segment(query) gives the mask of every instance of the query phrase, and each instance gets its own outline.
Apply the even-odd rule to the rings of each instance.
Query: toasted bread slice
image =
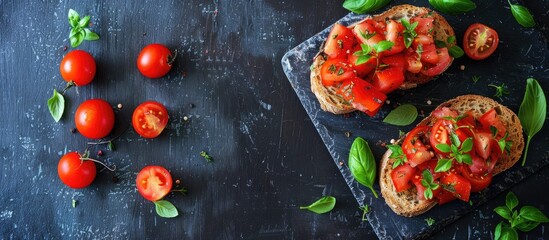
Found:
[[[319,54],[314,58],[310,78],[312,91],[316,96],[323,110],[336,114],[342,114],[355,111],[356,109],[342,97],[336,94],[337,86],[329,87],[324,86],[320,77],[320,68],[327,58],[323,51],[324,47],[322,44]],[[391,20],[409,19],[416,16],[421,16],[427,14],[431,14],[434,19],[434,28],[433,35],[436,40],[447,42],[448,36],[455,36],[454,30],[441,15],[427,8],[405,4],[396,6],[378,15],[370,16],[363,20],[349,26],[350,29],[357,24],[367,19],[380,20]],[[433,77],[426,76],[420,73],[414,74],[406,71],[405,76],[406,79],[400,87],[402,89],[408,89],[416,87],[417,85],[426,83],[433,79]],[[454,43],[447,46],[450,47],[456,44]]]
[[[473,115],[477,119],[493,107],[508,130],[508,139],[513,142],[509,155],[503,154],[501,159],[496,164],[493,174],[495,175],[512,167],[521,157],[524,146],[524,140],[522,132],[522,127],[518,117],[515,113],[506,107],[489,98],[477,95],[463,95],[443,103],[436,108],[448,107],[456,110],[461,114],[465,113],[471,110]],[[380,186],[382,195],[389,207],[397,214],[408,217],[416,216],[427,211],[436,205],[435,201],[418,200],[416,196],[417,192],[415,188],[403,192],[397,193],[392,182],[390,175],[392,171],[393,160],[389,158],[391,152],[389,149],[382,157],[380,165]],[[436,120],[436,118],[430,115],[417,125],[432,125]]]

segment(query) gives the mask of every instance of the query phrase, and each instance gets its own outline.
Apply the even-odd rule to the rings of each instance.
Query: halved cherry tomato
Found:
[[[487,132],[476,132],[474,136],[474,146],[477,154],[484,159],[488,159],[492,151],[491,149],[492,145],[491,141],[493,140],[491,133]]]
[[[503,137],[507,131],[506,127],[501,120],[494,107],[492,109],[483,114],[479,119],[479,121],[483,127],[486,131],[491,131],[489,126],[493,126],[497,129],[497,133],[496,137],[499,139]]]
[[[421,73],[427,76],[435,76],[439,75],[446,70],[449,66],[452,60],[448,52],[447,48],[444,47],[442,48],[437,49],[437,54],[439,58],[440,59],[438,63],[430,67],[422,69]]]
[[[392,66],[376,71],[373,78],[372,84],[374,88],[383,93],[387,94],[397,89],[401,86],[405,79],[403,72],[399,67]]]
[[[150,44],[143,48],[140,53],[137,60],[137,66],[139,71],[145,76],[149,78],[158,78],[162,77],[168,73],[172,67],[171,62],[173,60],[171,51],[165,46],[161,44]]]
[[[375,22],[371,21],[364,21],[354,26],[356,27],[353,28],[353,33],[359,41],[359,43],[363,43],[368,45],[372,47],[379,42],[384,40],[384,39],[383,35],[378,32],[374,26]]]
[[[461,175],[467,179],[470,182],[471,186],[471,192],[479,192],[486,188],[491,182],[492,178],[492,174],[490,173],[482,174],[478,174],[471,172],[470,168],[466,164],[462,164],[458,166],[459,173],[461,171]]]
[[[404,164],[400,165],[391,171],[391,178],[397,192],[401,192],[406,190],[410,188],[411,186],[409,183],[412,177],[415,173],[415,169],[409,165],[408,164]]]
[[[366,81],[359,78],[354,78],[345,81],[337,92],[343,96],[347,101],[351,102],[352,106],[360,111],[364,112],[370,116],[374,116],[381,108],[387,96],[374,88],[371,84]]]
[[[330,59],[322,64],[321,69],[321,73],[320,73],[323,85],[326,86],[332,86],[339,82],[352,78],[356,77],[356,73],[353,70],[349,63],[344,59]]]
[[[434,156],[432,152],[430,152],[422,141],[422,138],[424,138],[430,128],[427,126],[418,126],[411,130],[406,136],[403,142],[402,147],[403,151],[406,155],[409,163],[413,167],[414,167],[424,162],[430,160]]]
[[[433,21],[434,23],[434,18],[430,17],[420,16],[422,17],[415,17],[410,20],[410,23],[418,22],[418,26],[415,29],[416,33],[419,34],[431,34],[432,30],[434,26]]]
[[[79,133],[88,138],[95,139],[99,139],[105,137],[110,133],[114,126],[115,117],[114,112],[112,107],[109,103],[104,100],[100,99],[92,99],[84,102],[80,104],[75,113],[75,124],[77,129]]]
[[[360,51],[362,50],[360,45],[357,45],[351,52],[348,56],[348,61],[350,65],[354,68],[358,77],[363,77],[365,76],[373,70],[374,70],[377,64],[377,59],[375,56],[371,56],[369,60],[367,62],[360,64],[356,65],[358,58],[359,60],[359,56],[354,55],[355,52]]]
[[[430,138],[430,143],[433,148],[437,153],[442,154],[446,154],[442,152],[437,148],[438,143],[439,144],[448,144],[450,143],[449,136],[449,126],[451,126],[451,122],[447,120],[443,119],[439,119],[433,126],[431,129]]]
[[[63,79],[67,82],[73,82],[77,86],[83,86],[89,84],[93,79],[95,75],[96,71],[96,64],[94,59],[92,55],[85,51],[81,50],[75,50],[68,53],[62,60],[60,67],[60,72]]]
[[[160,103],[153,101],[148,101],[139,105],[134,111],[132,118],[132,124],[136,132],[140,135],[145,138],[154,138],[158,136],[163,131],[166,126],[168,122],[168,113],[165,107]]]
[[[75,152],[69,152],[62,157],[59,161],[58,166],[58,173],[59,177],[64,184],[72,188],[84,188],[88,186],[92,183],[96,176],[96,167],[94,161],[85,161],[80,159],[80,155]]]
[[[152,201],[156,201],[161,199],[168,194],[171,190],[173,184],[171,175],[168,170],[163,167],[159,166],[147,166],[140,171],[137,176],[136,181],[136,186],[140,194],[146,199]]]
[[[444,185],[444,189],[450,192],[457,198],[467,202],[469,200],[471,189],[471,183],[467,179],[460,175],[453,168],[440,178],[440,183]]]
[[[352,54],[351,50],[356,43],[356,40],[353,34],[352,30],[342,25],[343,24],[335,23],[326,41],[324,52],[331,58],[346,58],[348,53]]]
[[[471,58],[477,60],[481,60],[486,58],[490,56],[495,51],[497,47],[499,42],[499,38],[497,32],[493,29],[483,24],[479,23],[476,23],[469,26],[464,35],[463,48],[465,53]]]

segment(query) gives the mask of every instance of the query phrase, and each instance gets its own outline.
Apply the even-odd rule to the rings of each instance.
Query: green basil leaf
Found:
[[[469,0],[429,0],[429,3],[437,10],[447,14],[454,15],[463,13],[468,12],[476,8],[476,4],[473,1]]]
[[[508,0],[512,14],[516,20],[521,26],[526,27],[533,27],[535,26],[535,22],[533,17],[529,10],[525,7],[521,5],[515,4],[511,4]]]
[[[452,160],[450,159],[440,158],[442,159],[439,159],[435,168],[435,172],[444,172],[449,171],[452,166]]]
[[[501,234],[501,230],[503,222],[500,222],[496,227],[494,233],[494,240],[498,240],[500,238]]]
[[[343,7],[355,13],[361,14],[374,11],[379,9],[383,7],[388,4],[391,0],[345,0],[343,4]]]
[[[520,209],[519,216],[521,217],[528,220],[541,223],[549,222],[549,218],[542,213],[539,209],[532,206],[524,206]]]
[[[545,95],[542,88],[536,80],[532,78],[528,78],[526,88],[525,94],[522,102],[520,106],[518,116],[524,130],[527,135],[527,141],[526,145],[523,159],[522,166],[524,166],[526,161],[529,145],[531,140],[535,134],[541,130],[545,121],[547,109],[546,108],[546,102]]]
[[[458,58],[463,56],[464,55],[464,51],[459,46],[455,45],[451,47],[448,50],[450,55],[454,58]]]
[[[92,17],[88,15],[81,19],[80,20],[78,23],[78,27],[79,26],[83,28],[89,27],[88,26],[91,18]]]
[[[431,173],[428,169],[426,169],[422,172],[423,180],[424,180],[428,183],[426,187],[430,185],[433,181],[433,177]]]
[[[435,41],[435,46],[438,48],[447,47],[447,45],[444,41],[436,40]]]
[[[503,225],[501,229],[501,237],[498,239],[503,240],[517,240],[519,239],[516,230],[506,225]]]
[[[157,213],[160,217],[169,218],[173,218],[177,216],[178,216],[178,211],[176,207],[173,204],[166,200],[159,200],[152,202],[155,204],[155,208]]]
[[[461,147],[461,151],[465,153],[471,151],[473,147],[473,141],[471,137],[470,137],[466,139],[465,139],[462,144]]]
[[[412,123],[416,120],[418,114],[417,109],[416,107],[410,104],[403,104],[390,112],[384,119],[383,122],[394,125],[399,126],[404,126],[408,125]]]
[[[71,28],[69,36],[69,38],[74,36],[80,32],[82,31],[82,29],[78,27],[74,27],[76,28]]]
[[[87,28],[84,28],[85,36],[84,40],[92,41],[100,39],[98,35]]]
[[[528,232],[532,230],[537,227],[540,223],[538,222],[529,221],[525,221],[525,222],[520,223],[515,226],[517,229],[523,232]]]
[[[461,162],[465,163],[469,165],[473,164],[471,155],[467,154],[462,154],[458,156],[462,157],[461,158]]]
[[[79,46],[83,41],[85,37],[85,34],[83,30],[81,30],[73,36],[69,38],[71,45],[73,48]]]
[[[424,195],[425,199],[432,199],[433,197],[433,193],[431,188],[426,188],[424,192]]]
[[[373,185],[375,181],[377,171],[376,164],[373,154],[368,144],[363,138],[357,137],[354,141],[351,147],[349,155],[348,165],[351,173],[355,179],[361,184],[369,188],[373,193],[376,198],[378,198],[377,192],[373,189]]]
[[[63,95],[59,93],[54,89],[53,94],[53,95],[47,102],[48,108],[50,112],[50,113],[56,122],[58,122],[61,118],[63,114],[65,106],[65,101]]]
[[[451,150],[450,145],[443,143],[439,144],[438,143],[435,147],[440,151],[444,153],[448,153],[452,151]]]
[[[334,208],[336,203],[336,199],[334,197],[330,196],[325,196],[320,199],[316,201],[308,206],[301,206],[300,209],[305,209],[314,212],[318,214],[321,214],[329,212]]]
[[[363,56],[359,56],[355,64],[356,66],[357,64],[357,66],[365,63],[369,61],[371,57],[370,55],[361,55]]]
[[[376,53],[378,53],[378,54],[384,51],[388,50],[393,47],[395,43],[390,41],[384,40],[382,40],[373,46]]]
[[[496,213],[505,219],[510,220],[512,219],[512,214],[508,207],[503,206],[499,206],[494,209],[494,210]]]
[[[78,26],[78,22],[80,21],[80,17],[78,13],[74,10],[73,9],[69,9],[68,13],[68,17],[69,23],[73,28]]]
[[[519,202],[517,197],[516,196],[513,192],[508,192],[508,194],[506,196],[506,204],[507,208],[511,211],[517,206]]]
[[[461,142],[458,136],[456,135],[458,134],[453,133],[451,135],[450,133],[450,138],[452,145],[457,146],[455,147],[459,147],[461,144]]]
[[[454,36],[449,36],[447,39],[448,44],[452,44],[455,43],[456,39],[456,37]]]

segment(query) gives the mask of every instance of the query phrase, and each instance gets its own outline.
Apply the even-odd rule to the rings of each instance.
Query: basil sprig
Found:
[[[329,212],[335,207],[336,202],[336,198],[332,196],[324,196],[318,200],[308,206],[300,206],[300,209],[304,210],[308,210],[314,212],[318,214],[321,214]]]
[[[434,182],[434,179],[432,173],[427,169],[425,169],[422,174],[423,178],[421,181],[422,186],[425,187],[424,195],[425,199],[433,199],[433,190],[437,190],[440,186],[440,185]]]
[[[65,106],[65,101],[63,95],[58,92],[54,89],[53,95],[47,102],[48,108],[54,120],[57,122],[60,120],[63,114]]]
[[[420,22],[415,22],[411,24],[410,23],[409,21],[403,18],[402,20],[401,18],[401,22],[405,29],[403,32],[405,47],[408,48],[412,45],[413,40],[417,37],[417,34],[415,30],[419,23]]]
[[[430,5],[432,6],[439,11],[440,11],[447,14],[454,15],[455,15],[468,12],[476,8],[476,4],[473,1],[469,0],[429,0]]]
[[[412,123],[416,120],[418,114],[417,109],[416,107],[410,104],[403,104],[398,107],[390,112],[384,119],[383,122],[386,123],[398,126],[406,126]]]
[[[403,165],[406,161],[407,163],[407,158],[405,154],[404,154],[401,146],[397,144],[392,144],[386,146],[390,151],[391,149],[391,154],[389,157],[389,158],[394,160],[393,167],[393,169],[397,168],[399,165]]]
[[[527,8],[521,5],[515,4],[510,4],[512,3],[508,0],[512,14],[516,20],[521,26],[526,27],[533,27],[535,26],[535,22],[532,15]]]
[[[153,201],[154,205],[155,203],[155,208],[157,213],[160,217],[169,218],[173,218],[177,216],[178,216],[178,211],[176,207],[170,202],[166,200],[159,200],[157,201]]]
[[[534,229],[541,223],[545,223],[549,222],[549,218],[538,209],[532,206],[524,206],[518,211],[513,209],[518,206],[519,201],[515,194],[510,191],[506,196],[506,202],[505,206],[499,206],[494,209],[496,213],[508,221],[508,223],[500,222],[496,227],[494,233],[494,240],[505,239],[518,239],[517,229],[523,232],[528,232]]]
[[[87,28],[89,24],[91,18],[89,15],[82,18],[80,16],[75,10],[69,8],[68,16],[68,20],[71,27],[69,37],[70,43],[73,48],[78,46],[85,40],[91,41],[98,40],[99,36],[94,32]]]
[[[524,97],[519,109],[518,116],[520,120],[522,126],[524,130],[527,135],[527,139],[522,166],[524,166],[526,161],[529,145],[531,140],[536,133],[540,131],[544,124],[546,116],[546,99],[543,90],[539,84],[536,80],[532,78],[528,78]]]
[[[352,175],[359,183],[369,188],[372,192],[377,199],[379,197],[373,187],[377,171],[376,164],[373,154],[367,142],[361,137],[357,137],[354,141],[351,147],[349,155],[348,165]]]
[[[355,13],[360,14],[361,14],[374,11],[379,9],[383,7],[388,4],[391,0],[345,0],[343,4],[343,7]]]

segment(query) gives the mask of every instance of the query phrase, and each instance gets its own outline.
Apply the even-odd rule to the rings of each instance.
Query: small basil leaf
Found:
[[[463,13],[468,12],[476,8],[476,4],[473,1],[469,0],[429,0],[429,3],[437,10],[447,14],[454,15]]]
[[[518,116],[524,130],[527,135],[527,141],[522,162],[522,166],[524,166],[526,161],[529,145],[530,141],[536,133],[540,131],[544,124],[546,116],[547,109],[546,108],[546,99],[543,90],[539,84],[536,80],[532,78],[528,78],[524,97],[519,109]]]
[[[548,218],[538,209],[532,206],[524,206],[520,209],[519,216],[521,217],[528,220],[541,223],[549,222],[549,218]]]
[[[390,41],[383,40],[374,45],[374,48],[375,52],[379,54],[380,53],[384,51],[388,50],[393,47],[395,43]]]
[[[400,126],[406,126],[412,123],[416,120],[418,114],[417,109],[416,107],[410,104],[403,104],[390,112],[384,119],[383,122],[393,125]]]
[[[363,56],[359,56],[355,64],[356,66],[357,64],[357,66],[365,63],[369,61],[371,57],[370,55],[361,55]]]
[[[83,27],[81,28],[85,28],[88,27],[91,17],[92,16],[87,15],[89,16],[86,16],[79,20],[81,21],[78,22],[78,26]]]
[[[501,230],[503,222],[500,222],[496,227],[494,233],[494,240],[498,240],[500,238],[501,234]]]
[[[450,145],[443,143],[439,144],[438,143],[435,147],[440,151],[444,153],[448,153],[452,151],[451,150]]]
[[[537,227],[540,223],[538,222],[529,221],[525,221],[521,223],[518,223],[515,227],[519,230],[523,232],[528,232],[532,230]]]
[[[84,29],[85,35],[84,41],[85,40],[92,41],[100,39],[98,35],[87,28]]]
[[[458,155],[461,157],[461,161],[464,163],[469,164],[467,165],[471,165],[473,164],[471,155],[467,154],[460,154],[462,155]]]
[[[334,197],[330,196],[325,196],[320,199],[316,201],[308,206],[301,206],[300,209],[305,209],[314,212],[318,214],[321,214],[329,212],[334,208],[336,203],[336,199]]]
[[[50,112],[50,113],[56,122],[58,122],[61,118],[63,114],[65,105],[65,101],[63,95],[59,93],[54,89],[53,95],[47,102],[48,108]]]
[[[516,230],[506,225],[503,225],[502,228],[501,233],[501,237],[498,239],[505,240],[517,240],[519,239]]]
[[[461,145],[461,142],[458,136],[456,135],[458,134],[453,133],[450,135],[450,139],[452,143],[452,145],[455,145],[457,147]]]
[[[494,209],[494,210],[496,213],[505,219],[510,220],[512,219],[512,214],[509,208],[503,206],[499,206]]]
[[[435,41],[435,46],[438,48],[447,47],[447,45],[444,41],[436,40]]]
[[[361,14],[374,11],[379,9],[383,7],[388,4],[391,0],[345,0],[343,4],[343,7],[355,13]]]
[[[376,164],[373,154],[368,144],[363,138],[357,137],[354,141],[352,145],[350,150],[348,163],[349,169],[354,178],[361,184],[369,188],[373,193],[376,198],[378,198],[377,192],[373,189],[373,185],[375,181],[377,171]]]
[[[69,23],[73,28],[78,26],[78,22],[80,21],[80,17],[78,13],[74,10],[73,9],[69,9],[68,13],[68,17]]]
[[[454,58],[458,58],[463,56],[464,55],[464,51],[459,46],[455,45],[451,47],[448,50],[450,55]]]
[[[456,37],[454,36],[449,36],[447,39],[448,44],[452,44],[455,43],[456,39]]]
[[[513,192],[509,192],[506,196],[506,204],[507,208],[511,211],[517,206],[519,202],[517,197],[516,196]]]
[[[83,30],[81,30],[73,36],[69,38],[71,45],[73,48],[79,46],[83,41],[85,37],[85,34]]]
[[[473,141],[471,137],[470,137],[466,139],[465,139],[461,146],[461,148],[462,152],[467,153],[465,152],[470,152],[472,150],[473,146]]]
[[[535,26],[535,22],[532,15],[531,14],[527,8],[521,5],[516,4],[512,4],[509,2],[510,7],[512,14],[516,20],[521,26],[526,27],[533,27]]]
[[[78,27],[74,27],[76,28],[72,28],[70,31],[69,38],[74,36],[80,32],[82,31],[82,29]]]
[[[178,211],[176,207],[173,204],[166,200],[159,200],[152,202],[155,204],[155,208],[157,213],[160,217],[169,218],[173,218],[177,216],[178,216]]]
[[[439,159],[435,168],[435,172],[445,172],[449,170],[452,166],[452,160],[443,158],[442,158],[440,159]]]

